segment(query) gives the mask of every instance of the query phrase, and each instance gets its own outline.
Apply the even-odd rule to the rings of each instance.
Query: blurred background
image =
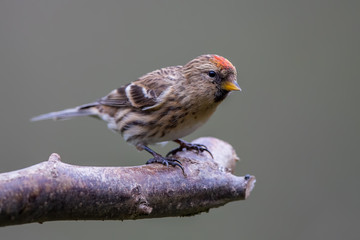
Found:
[[[222,103],[208,123],[185,139],[190,141],[201,136],[214,136],[229,142],[234,146],[241,160],[236,169],[236,175],[253,174],[258,180],[249,200],[234,202],[194,217],[154,219],[130,221],[77,221],[49,222],[0,228],[0,239],[209,239],[227,238],[232,239],[359,239],[360,194],[359,190],[360,104],[359,90],[360,66],[360,1],[265,1],[110,1],[0,0],[0,103],[1,118],[0,131],[0,173],[27,167],[47,159],[52,152],[59,152],[64,162],[80,165],[109,166],[126,166],[143,164],[150,156],[145,152],[138,152],[118,135],[108,130],[105,123],[91,118],[79,118],[61,122],[46,121],[33,123],[28,120],[36,115],[88,103],[105,95],[113,89],[136,79],[149,71],[166,66],[184,64],[196,56],[206,53],[215,53],[226,57],[237,67],[239,84],[244,91],[234,93]],[[169,144],[164,148],[155,148],[163,154],[177,145]]]

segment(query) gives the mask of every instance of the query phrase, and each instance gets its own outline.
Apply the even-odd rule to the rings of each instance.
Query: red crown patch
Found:
[[[214,63],[215,63],[218,68],[226,69],[233,68],[234,68],[234,67],[230,61],[225,58],[220,56],[214,55],[212,59],[209,59]]]

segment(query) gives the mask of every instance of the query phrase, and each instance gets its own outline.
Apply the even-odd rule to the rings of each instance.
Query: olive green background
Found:
[[[152,70],[164,66],[184,64],[196,56],[206,53],[215,53],[226,57],[237,67],[239,83],[244,92],[235,92],[223,102],[208,123],[185,139],[191,140],[201,136],[214,136],[230,142],[235,148],[241,160],[236,169],[236,175],[252,174],[257,177],[256,187],[248,200],[235,202],[193,217],[155,219],[131,221],[86,221],[48,222],[0,228],[0,239],[225,239],[359,239],[360,194],[359,190],[360,104],[360,1],[173,1],[110,1],[0,0],[0,103],[1,120],[0,129],[0,173],[22,168],[44,161],[53,152],[60,153],[64,162],[81,165],[112,166],[143,164],[150,156],[125,143],[120,136],[109,131],[104,123],[88,117],[58,122],[48,121],[32,123],[28,120],[33,116],[90,102]],[[164,153],[177,145],[169,143],[165,148],[155,147],[159,152]]]

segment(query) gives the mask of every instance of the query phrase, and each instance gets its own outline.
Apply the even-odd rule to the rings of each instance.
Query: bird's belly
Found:
[[[159,142],[169,141],[181,138],[186,136],[190,134],[205,123],[210,117],[215,110],[215,108],[203,112],[202,114],[190,114],[182,119],[178,119],[177,121],[172,124],[164,125],[161,130],[160,133],[148,139],[148,143],[151,144]]]
[[[190,134],[205,123],[206,122],[195,122],[197,123],[189,124],[188,124],[184,126],[180,126],[169,131],[166,135],[161,138],[157,139],[153,139],[156,141],[154,142],[159,142],[173,140],[180,138],[181,138]]]

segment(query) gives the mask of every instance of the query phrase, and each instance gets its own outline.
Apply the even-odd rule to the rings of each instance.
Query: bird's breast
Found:
[[[136,146],[139,145],[145,145],[178,139],[188,135],[194,131],[202,125],[208,120],[215,110],[217,105],[211,105],[198,107],[192,106],[187,107],[181,104],[176,105],[168,103],[170,104],[164,104],[161,108],[154,111],[146,111],[131,109],[126,109],[119,111],[115,118],[114,124],[108,125],[108,126],[122,135],[126,141]]]
[[[190,134],[205,123],[210,117],[214,113],[216,106],[210,107],[203,109],[197,109],[185,111],[176,111],[165,116],[163,120],[159,122],[158,134],[152,135],[154,136],[149,135],[148,143],[150,144],[160,142],[173,140],[181,138],[186,136]]]

